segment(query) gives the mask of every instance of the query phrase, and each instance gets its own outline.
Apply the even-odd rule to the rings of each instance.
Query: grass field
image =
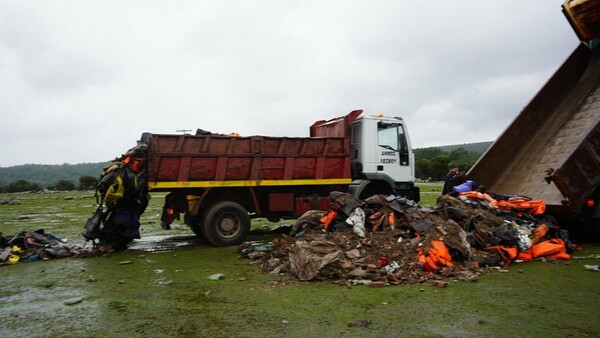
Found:
[[[443,184],[437,183],[425,183],[418,185],[420,189],[421,195],[421,200],[420,205],[435,205],[437,198],[441,195]]]
[[[70,258],[33,262],[0,267],[0,337],[113,337],[380,337],[384,336],[501,337],[593,337],[600,336],[600,301],[599,274],[585,269],[586,264],[600,264],[600,244],[587,244],[575,255],[582,258],[564,262],[533,262],[511,265],[506,272],[485,273],[477,282],[451,282],[445,289],[427,285],[391,286],[380,288],[364,286],[345,287],[326,283],[303,282],[286,285],[282,277],[265,274],[248,260],[239,258],[235,247],[215,248],[197,239],[187,227],[177,221],[172,231],[161,230],[158,221],[164,194],[154,194],[147,212],[142,217],[142,239],[134,242],[129,250],[102,257],[82,259]],[[71,245],[85,245],[79,233],[86,219],[96,207],[93,192],[25,194],[0,195],[0,201],[19,200],[17,205],[0,204],[0,231],[5,235],[42,228],[68,239]],[[423,203],[433,204],[439,193],[439,185],[422,186]],[[207,278],[214,273],[222,273],[226,278],[216,281]]]

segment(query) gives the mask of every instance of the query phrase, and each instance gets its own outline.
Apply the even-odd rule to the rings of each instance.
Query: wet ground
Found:
[[[485,274],[476,282],[452,282],[445,288],[426,285],[416,285],[375,288],[362,285],[347,287],[324,283],[301,283],[263,273],[258,266],[238,256],[235,248],[213,248],[196,237],[184,226],[175,226],[173,232],[162,231],[154,220],[160,209],[160,198],[156,198],[142,220],[142,239],[134,242],[128,250],[94,258],[66,258],[0,267],[0,337],[72,337],[95,336],[154,337],[245,337],[440,336],[454,337],[473,336],[514,337],[518,336],[583,337],[600,336],[600,283],[600,273],[584,269],[584,265],[600,264],[600,244],[586,244],[569,262],[532,262],[512,265],[504,272],[496,271]],[[15,207],[0,205],[0,230],[3,234],[42,226],[69,239],[71,245],[84,242],[76,237],[85,219],[93,210],[93,201],[88,195],[66,200],[64,195],[40,196],[21,196],[21,204]],[[55,211],[60,216],[58,222],[48,223]],[[274,235],[256,235],[251,239],[264,240]],[[211,280],[217,274],[223,274],[221,279]]]

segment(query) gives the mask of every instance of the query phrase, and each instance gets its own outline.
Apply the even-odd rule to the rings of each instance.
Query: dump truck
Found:
[[[355,110],[344,116],[315,122],[310,128],[310,137],[229,136],[198,132],[194,135],[170,134],[144,134],[140,142],[147,144],[147,189],[152,192],[167,192],[161,220],[163,228],[168,229],[173,221],[183,215],[184,222],[197,234],[216,246],[234,245],[243,242],[250,229],[250,218],[264,218],[274,222],[287,218],[297,218],[309,210],[327,210],[330,206],[329,193],[333,191],[348,192],[359,198],[376,194],[404,196],[418,202],[419,190],[414,183],[414,158],[406,125],[402,118],[379,115],[362,115],[362,110]]]
[[[467,173],[467,177],[485,186],[488,190],[499,193],[525,195],[534,199],[541,199],[547,204],[547,213],[556,217],[562,225],[581,224],[586,235],[600,239],[600,46],[600,4],[596,1],[578,1],[565,1],[562,7],[565,15],[581,41],[579,45],[533,98]]]

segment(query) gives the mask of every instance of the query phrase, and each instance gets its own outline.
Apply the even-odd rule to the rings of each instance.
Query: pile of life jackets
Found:
[[[432,272],[437,271],[444,267],[450,267],[454,266],[453,261],[452,263],[450,251],[443,241],[436,240],[432,240],[430,243],[431,247],[426,250],[422,248],[417,249],[419,263],[421,263],[424,269]]]
[[[523,262],[543,257],[550,259],[563,260],[570,260],[570,253],[580,248],[568,240],[566,232],[554,227],[554,233],[550,233],[550,227],[545,223],[539,222],[532,231],[527,231],[513,223],[516,231],[520,233],[520,240],[518,245],[511,245],[503,244],[487,246],[486,250],[497,254],[501,256],[503,261],[503,265],[507,265],[514,261]],[[464,202],[473,205],[473,201],[479,202],[479,206],[483,205],[493,210],[506,211],[514,212],[519,217],[526,218],[528,214],[530,220],[536,218],[530,216],[543,216],[545,212],[546,206],[543,200],[533,200],[530,198],[522,196],[509,196],[493,194],[489,194],[476,191],[462,192],[456,197]]]
[[[520,240],[519,245],[503,244],[490,245],[489,243],[481,243],[486,251],[497,254],[501,257],[501,265],[507,266],[514,261],[524,262],[543,257],[550,259],[569,260],[570,256],[568,252],[572,252],[578,248],[567,239],[557,238],[558,234],[550,234],[548,225],[544,223],[539,223],[532,232],[525,231],[512,222],[516,234],[520,234]],[[511,196],[493,195],[477,191],[460,192],[456,198],[475,207],[482,207],[493,210],[514,212],[517,217],[522,217],[526,214],[536,216],[544,215],[546,204],[541,200],[535,200],[522,196]],[[444,267],[453,267],[453,262],[448,248],[443,241],[431,240],[428,248],[417,248],[418,260],[426,271],[437,271]],[[433,226],[432,222],[420,222],[428,226],[422,232]],[[415,235],[420,236],[418,230]]]
[[[493,194],[495,195],[493,196],[484,192],[471,191],[459,193],[458,198],[463,201],[477,201],[485,206],[499,210],[510,211],[514,211],[521,214],[526,213],[534,215],[541,215],[545,213],[546,206],[543,200],[533,200],[530,198],[522,196],[502,195]]]

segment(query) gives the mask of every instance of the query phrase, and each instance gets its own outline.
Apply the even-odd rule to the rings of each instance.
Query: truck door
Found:
[[[411,154],[405,131],[403,124],[399,123],[383,121],[379,121],[377,125],[377,139],[378,149],[376,153],[377,173],[386,174],[391,177],[394,181],[399,182],[411,180],[412,175],[411,164]]]

